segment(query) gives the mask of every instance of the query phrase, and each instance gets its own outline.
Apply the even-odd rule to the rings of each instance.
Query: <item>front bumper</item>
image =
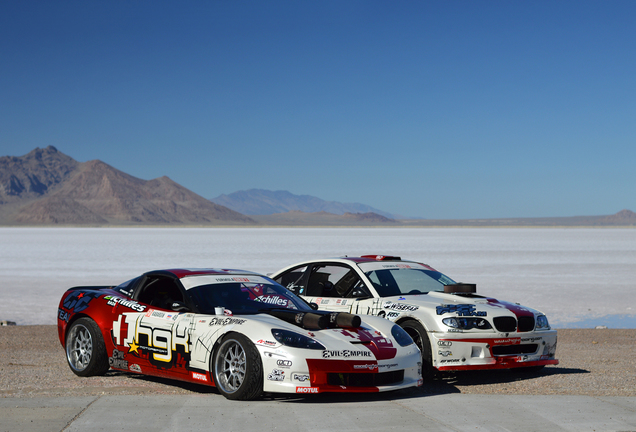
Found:
[[[486,336],[478,333],[451,333],[433,332],[429,333],[432,347],[433,366],[441,371],[504,369],[550,365],[555,365],[560,362],[555,358],[557,339],[557,330],[547,330],[522,333],[491,333]]]
[[[341,393],[365,393],[391,391],[422,385],[420,351],[413,345],[414,349],[407,355],[402,355],[397,358],[386,360],[356,360],[309,358],[304,361],[293,360],[290,369],[285,371],[281,380],[276,382],[268,380],[269,376],[265,376],[264,390],[273,392],[286,393],[311,394],[330,392]],[[303,365],[307,368],[296,368],[296,365]]]

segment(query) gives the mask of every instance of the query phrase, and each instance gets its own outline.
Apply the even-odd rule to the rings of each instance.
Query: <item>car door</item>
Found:
[[[182,291],[171,278],[149,277],[138,290],[135,297],[140,300],[122,301],[118,304],[117,321],[113,322],[113,339],[115,346],[113,361],[119,360],[117,368],[155,375],[172,377],[189,376],[187,368],[190,358],[190,337],[193,313],[176,312],[169,309],[169,305],[175,302],[185,302]]]

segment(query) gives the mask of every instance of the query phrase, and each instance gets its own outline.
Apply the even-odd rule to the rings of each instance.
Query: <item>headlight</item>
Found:
[[[477,329],[483,330],[487,329],[491,329],[492,327],[488,321],[482,318],[472,318],[454,317],[446,318],[441,321],[445,324],[450,327],[464,330]]]
[[[394,325],[391,330],[391,333],[393,337],[398,344],[403,347],[413,344],[414,342],[410,335],[403,329],[398,325]]]
[[[544,315],[541,315],[537,316],[535,329],[538,330],[549,330],[550,328],[547,317]]]
[[[312,349],[322,350],[326,349],[322,344],[315,340],[306,336],[291,331],[280,329],[272,329],[271,332],[275,339],[280,343],[286,346],[297,348]]]

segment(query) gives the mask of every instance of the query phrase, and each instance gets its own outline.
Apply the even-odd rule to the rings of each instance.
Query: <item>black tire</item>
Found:
[[[71,369],[76,375],[84,377],[104,375],[110,368],[104,340],[101,332],[97,324],[91,318],[83,317],[72,323],[66,334],[65,346],[67,361]]]
[[[422,360],[422,376],[424,380],[432,380],[435,376],[437,371],[432,365],[432,354],[430,342],[426,331],[420,322],[413,319],[408,319],[399,324],[411,337],[415,342],[421,352]]]
[[[263,372],[262,363],[259,352],[251,341],[243,335],[235,332],[229,332],[222,340],[213,357],[210,368],[216,387],[222,395],[231,400],[252,400],[257,398],[263,393]]]

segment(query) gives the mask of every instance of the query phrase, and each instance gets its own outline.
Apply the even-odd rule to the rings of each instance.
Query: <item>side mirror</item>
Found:
[[[318,310],[319,308],[318,304],[317,304],[313,302],[309,303],[309,305],[310,306],[312,310]]]
[[[171,310],[178,312],[190,312],[191,310],[182,302],[178,301],[174,301],[171,305]]]

